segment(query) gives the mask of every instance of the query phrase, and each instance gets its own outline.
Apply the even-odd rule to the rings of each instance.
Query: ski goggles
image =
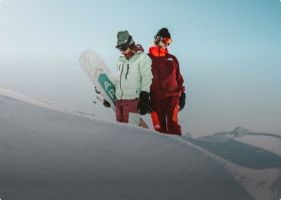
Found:
[[[122,45],[115,47],[121,51],[126,51],[129,47],[129,45],[125,44],[126,45]]]
[[[173,39],[169,38],[166,37],[162,39],[162,41],[165,45],[169,46],[171,44],[172,40]]]

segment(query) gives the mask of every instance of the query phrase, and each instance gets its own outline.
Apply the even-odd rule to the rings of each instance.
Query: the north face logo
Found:
[[[167,58],[168,61],[173,61],[173,58]]]

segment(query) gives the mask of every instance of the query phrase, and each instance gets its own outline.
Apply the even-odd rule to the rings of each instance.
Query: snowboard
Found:
[[[97,92],[98,90],[102,96],[105,100],[109,102],[112,109],[115,113],[115,105],[116,101],[115,90],[114,84],[112,82],[109,77],[112,77],[109,69],[106,64],[102,58],[98,53],[93,50],[89,49],[82,52],[79,59],[80,65],[82,69],[87,75],[96,88]],[[149,128],[145,121],[141,118],[139,127],[140,126],[144,128]]]

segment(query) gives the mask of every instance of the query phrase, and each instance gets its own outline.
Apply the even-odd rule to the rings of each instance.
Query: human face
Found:
[[[158,40],[160,41],[156,44],[162,48],[166,49],[168,45],[169,46],[171,44],[172,40],[171,38],[161,38],[161,40]]]
[[[130,47],[128,45],[124,45],[117,47],[121,52],[127,51],[126,50]]]
[[[125,50],[120,50],[120,52],[124,55],[126,55],[130,53],[131,49],[129,47]]]
[[[168,45],[169,46],[170,45],[163,43],[163,41],[161,39],[158,43],[158,47],[159,46],[162,48],[166,49]]]
[[[166,37],[161,40],[166,46],[169,46],[171,44],[172,40],[171,38]]]

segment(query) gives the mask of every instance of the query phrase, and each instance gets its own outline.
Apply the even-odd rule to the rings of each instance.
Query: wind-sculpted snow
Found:
[[[0,94],[0,156],[1,160],[0,171],[0,199],[11,199],[29,200],[34,199],[43,200],[100,199],[129,200],[158,199],[164,200],[181,199],[196,200],[200,199],[219,200],[250,200],[254,199],[231,174],[225,169],[225,165],[213,158],[208,154],[186,143],[181,142],[169,136],[161,135],[149,130],[111,122],[111,123],[55,111],[11,98]]]
[[[266,199],[271,200],[279,199],[281,195],[281,157],[276,152],[278,146],[279,149],[280,141],[278,141],[270,152],[268,145],[274,144],[273,141],[269,141],[269,144],[261,145],[256,143],[258,140],[260,143],[261,136],[257,135],[254,141],[252,137],[250,142],[246,143],[244,138],[242,142],[235,141],[239,138],[242,138],[251,131],[239,128],[239,134],[235,131],[229,132],[223,132],[197,139],[194,139],[189,137],[184,139],[203,149],[208,153],[212,155],[221,162],[225,163],[225,167],[247,190],[250,193],[254,196],[256,200],[262,200]],[[262,142],[268,141],[263,138]],[[266,146],[266,148],[260,148]],[[252,145],[248,144],[252,143]]]

